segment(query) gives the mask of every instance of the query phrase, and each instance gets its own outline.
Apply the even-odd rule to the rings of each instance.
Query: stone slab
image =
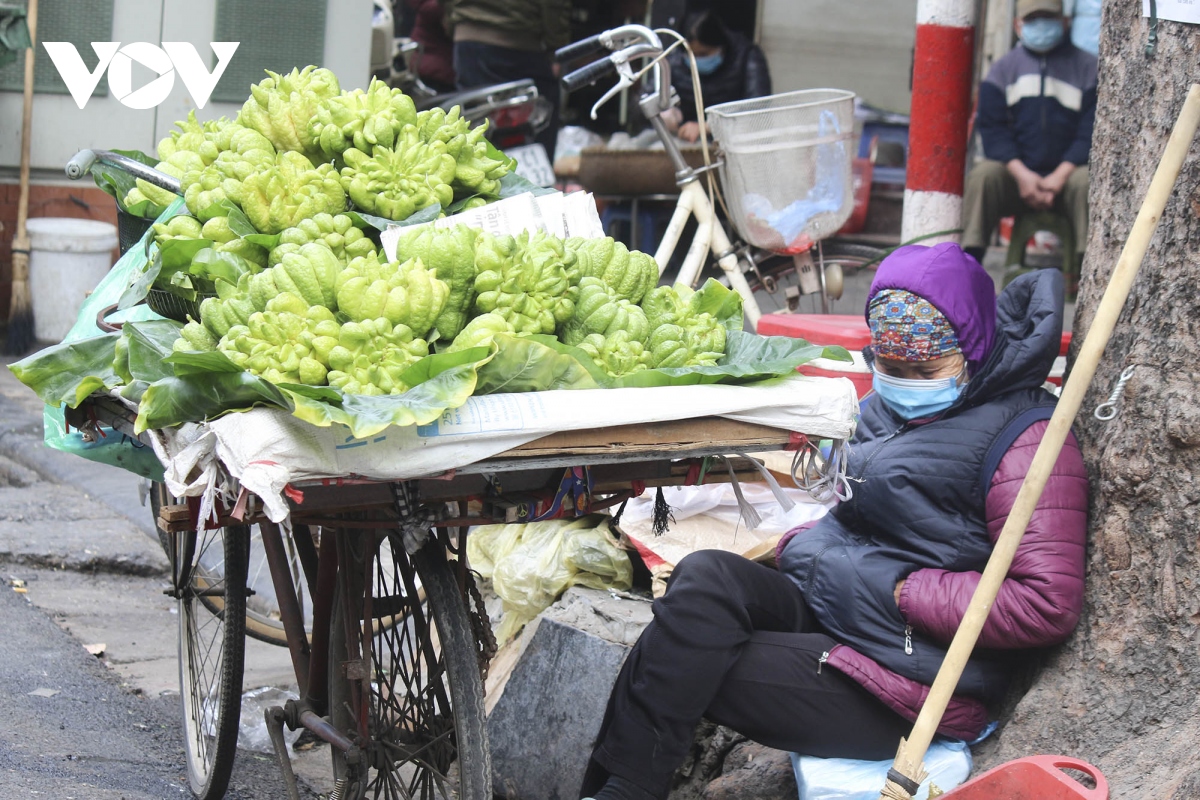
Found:
[[[492,752],[495,793],[510,800],[537,798],[541,800],[575,800],[616,675],[629,649],[625,644],[611,642],[554,619],[544,617],[536,621],[520,660],[512,673],[487,723]]]

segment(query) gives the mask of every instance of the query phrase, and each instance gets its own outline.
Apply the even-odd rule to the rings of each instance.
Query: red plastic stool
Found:
[[[1109,800],[1109,791],[1107,781],[1097,768],[1083,761],[1065,756],[1040,755],[1015,760],[994,768],[948,792],[943,796],[948,800]],[[1096,784],[1095,788],[1088,788],[1062,771],[1064,769],[1076,770],[1089,776]]]

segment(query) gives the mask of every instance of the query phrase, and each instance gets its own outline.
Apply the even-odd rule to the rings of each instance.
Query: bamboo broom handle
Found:
[[[961,623],[909,737],[902,742],[893,767],[910,778],[922,772],[922,761],[992,606],[1104,352],[1178,176],[1200,122],[1200,84],[1192,84],[1145,197],[1048,426]]]
[[[19,195],[17,212],[16,245],[21,249],[29,249],[26,228],[28,209],[31,150],[31,136],[32,110],[34,94],[34,75],[37,38],[38,0],[29,0],[27,10],[27,25],[32,46],[24,53],[23,113],[21,146],[20,153]]]

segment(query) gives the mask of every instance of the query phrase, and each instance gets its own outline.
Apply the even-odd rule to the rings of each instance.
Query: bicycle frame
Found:
[[[717,164],[695,169],[688,165],[662,117],[673,106],[670,71],[659,59],[650,64],[648,85],[639,102],[639,107],[658,135],[676,171],[676,182],[680,189],[680,196],[666,232],[655,254],[661,277],[674,253],[689,218],[695,217],[698,229],[690,244],[676,281],[690,286],[695,283],[710,251],[733,289],[743,298],[745,315],[753,328],[757,326],[761,311],[743,272],[737,252],[716,213],[700,178]],[[657,33],[641,25],[625,25],[559,51],[560,58],[593,50],[598,46],[613,49],[623,42],[632,42],[608,57],[621,78],[592,108],[591,115],[594,120],[600,106],[634,83],[635,77],[629,61],[642,58],[659,58],[664,51]],[[593,74],[597,77],[605,70],[590,65],[566,77],[564,83],[581,83]]]

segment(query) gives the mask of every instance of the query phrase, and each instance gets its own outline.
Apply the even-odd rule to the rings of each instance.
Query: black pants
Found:
[[[596,793],[611,773],[633,782],[653,797],[667,797],[672,775],[686,755],[702,715],[769,747],[819,756],[880,760],[894,757],[900,738],[908,734],[912,725],[833,667],[820,668],[819,660],[836,642],[819,630],[798,588],[782,574],[733,554],[713,550],[694,553],[677,564],[665,596],[654,604],[654,618],[630,653],[616,681],[582,788],[584,797]]]
[[[539,94],[553,105],[552,118],[547,128],[537,136],[537,141],[545,147],[549,158],[553,160],[559,119],[558,107],[559,93],[557,80],[553,75],[550,55],[546,53],[523,51],[475,41],[459,41],[454,43],[453,59],[458,87],[461,91],[525,79],[533,79]]]

